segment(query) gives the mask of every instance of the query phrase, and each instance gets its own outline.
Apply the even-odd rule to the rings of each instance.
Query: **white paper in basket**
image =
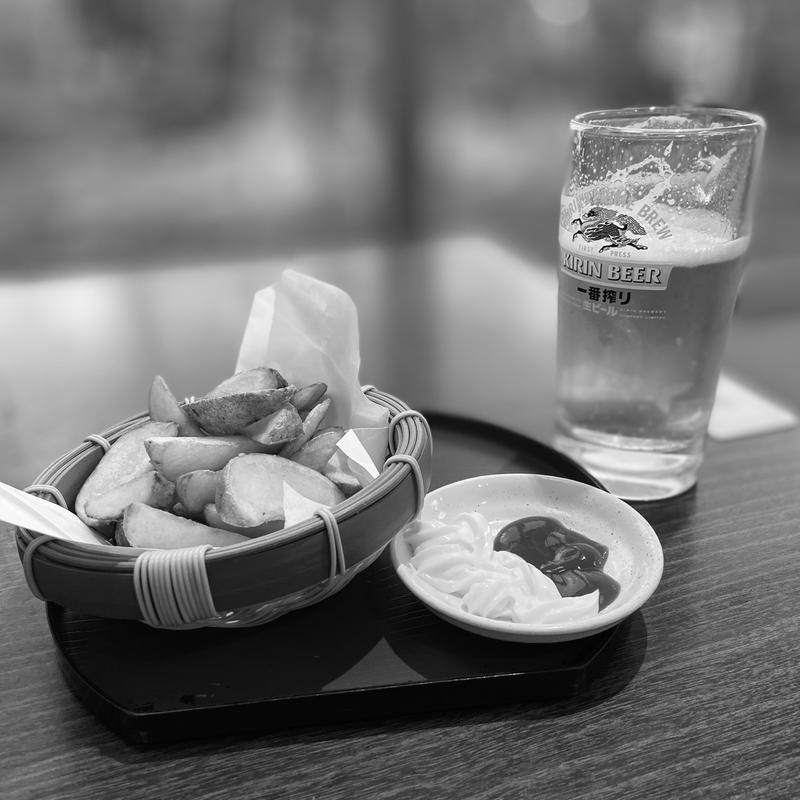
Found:
[[[388,444],[388,410],[372,402],[363,394],[359,380],[360,357],[357,309],[349,295],[339,288],[287,268],[276,283],[256,293],[240,347],[236,372],[261,366],[272,366],[297,387],[321,381],[326,382],[332,405],[324,423],[354,430],[377,467],[382,467]]]
[[[56,504],[0,482],[0,520],[33,531],[64,540],[88,544],[98,544],[107,546],[108,542],[95,531],[84,524],[76,515]]]

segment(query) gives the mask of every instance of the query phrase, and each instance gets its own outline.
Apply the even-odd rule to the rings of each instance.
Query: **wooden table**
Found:
[[[800,431],[796,430],[726,443],[711,442],[697,489],[677,499],[640,507],[659,535],[666,556],[663,580],[587,693],[573,699],[443,713],[190,742],[148,748],[127,744],[96,719],[69,692],[58,669],[42,603],[29,593],[9,531],[4,528],[0,552],[3,669],[0,678],[0,766],[4,797],[23,798],[394,798],[787,798],[795,796],[800,753],[800,717],[797,564],[800,560]],[[551,435],[556,275],[551,267],[531,264],[480,239],[461,239],[395,252],[370,247],[279,262],[127,269],[0,285],[0,480],[23,488],[49,462],[85,437],[145,408],[149,381],[160,372],[179,396],[203,392],[232,371],[253,294],[289,265],[347,289],[359,308],[363,380],[401,397],[413,407],[475,415],[547,442]],[[785,375],[798,368],[797,353],[784,340],[800,332],[797,317],[768,322],[736,318],[726,362],[738,374],[797,407],[800,397],[785,395]]]

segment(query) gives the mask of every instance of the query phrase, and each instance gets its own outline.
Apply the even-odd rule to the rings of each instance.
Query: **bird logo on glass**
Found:
[[[629,246],[638,250],[647,250],[647,246],[639,242],[640,237],[646,235],[646,231],[642,225],[630,215],[600,206],[593,206],[579,217],[572,220],[572,225],[579,224],[579,230],[575,231],[572,237],[573,242],[579,235],[587,242],[608,242],[599,248],[599,254],[611,249],[618,249]]]

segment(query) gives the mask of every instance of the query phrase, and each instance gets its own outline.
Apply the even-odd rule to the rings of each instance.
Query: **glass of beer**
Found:
[[[587,112],[571,120],[571,163],[562,193],[559,227],[559,278],[556,447],[577,460],[619,497],[637,502],[675,496],[696,484],[730,321],[743,275],[750,236],[754,187],[765,130],[764,120],[755,114],[716,108],[651,107]]]

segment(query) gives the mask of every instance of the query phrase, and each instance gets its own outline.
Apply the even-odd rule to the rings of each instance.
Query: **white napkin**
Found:
[[[711,438],[721,441],[731,440],[789,429],[798,424],[798,416],[793,410],[777,403],[728,375],[722,374],[719,380],[715,401],[710,420],[708,431]]]
[[[362,487],[366,486],[373,480],[378,477],[379,473],[373,462],[375,458],[370,454],[356,431],[351,430],[346,432],[338,442],[336,447],[345,455],[347,467],[358,479]]]
[[[108,542],[91,528],[86,525],[73,513],[56,504],[0,482],[0,519],[10,524],[68,541],[108,546]]]
[[[354,303],[348,294],[339,288],[287,268],[276,283],[256,293],[240,347],[236,371],[263,366],[275,367],[290,382],[299,387],[321,381],[327,384],[332,405],[327,417],[327,424],[350,428],[384,428],[388,422],[388,410],[368,400],[362,392],[359,380],[360,356],[357,311]],[[384,441],[388,446],[388,427]]]

